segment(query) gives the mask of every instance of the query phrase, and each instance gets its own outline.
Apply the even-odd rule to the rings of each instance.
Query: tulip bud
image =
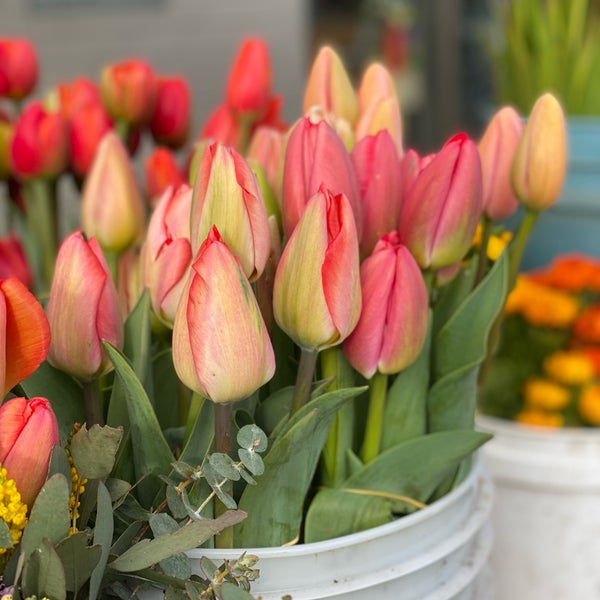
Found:
[[[152,307],[159,319],[169,326],[172,326],[175,314],[185,281],[185,276],[192,259],[192,252],[190,240],[190,215],[192,200],[192,188],[184,183],[178,189],[168,188],[161,197],[151,217],[142,253],[142,276],[144,285],[149,291]]]
[[[117,293],[121,314],[124,320],[128,317],[135,307],[141,296],[144,290],[141,271],[141,253],[139,248],[134,247],[129,249],[119,256],[118,264]]]
[[[47,356],[50,343],[50,334],[49,325],[42,307],[39,302],[20,280],[15,277],[0,280],[0,401],[18,383],[33,373]]]
[[[524,127],[523,120],[514,108],[505,105],[491,119],[478,145],[482,168],[483,198],[483,211],[485,216],[494,221],[504,219],[512,215],[518,209],[518,202],[515,196],[510,179],[512,161]]]
[[[241,138],[241,128],[232,111],[227,105],[223,104],[216,108],[209,116],[202,127],[199,138],[201,140],[209,140],[218,142],[226,146],[238,148]]]
[[[349,363],[368,380],[378,371],[384,374],[394,374],[406,368],[418,357],[426,337],[428,321],[428,292],[419,267],[408,249],[400,243],[397,231],[381,237],[372,254],[361,264],[360,275],[362,295],[362,310],[357,326],[345,341],[343,347]]]
[[[402,186],[402,199],[406,196],[408,190],[422,170],[431,162],[435,155],[436,154],[429,154],[421,157],[414,149],[408,149],[402,158],[400,166]]]
[[[65,170],[68,162],[68,139],[67,124],[63,116],[57,112],[48,112],[40,102],[33,102],[21,113],[15,124],[10,151],[12,170],[16,175],[22,178],[31,178],[42,177],[55,178]]]
[[[252,281],[260,277],[269,255],[269,231],[266,209],[255,177],[247,162],[233,149],[214,143],[207,147],[200,161],[194,190],[191,219],[191,230],[192,252],[194,253],[206,237],[213,226],[217,227],[225,242],[238,258],[247,277]]]
[[[34,47],[27,39],[11,39],[5,38],[0,40],[0,97],[6,97],[16,101],[21,100],[30,94],[36,86],[38,78],[38,58]]]
[[[100,143],[93,163],[85,182],[82,194],[81,213],[82,227],[87,236],[96,238],[105,251],[113,253],[120,253],[141,239],[145,224],[145,209],[128,153],[117,135],[114,131],[108,131]]]
[[[303,104],[303,111],[305,115],[312,106],[319,106],[354,125],[358,116],[358,108],[356,94],[349,77],[340,58],[330,46],[324,46],[319,51],[312,65],[305,88]]]
[[[10,234],[7,238],[0,239],[0,280],[15,277],[21,281],[27,288],[31,288],[33,281],[33,277],[31,273],[23,247],[20,241],[14,234]]]
[[[58,84],[56,88],[56,92],[60,106],[60,111],[69,122],[77,115],[79,111],[91,105],[98,106],[102,106],[102,102],[99,90],[93,82],[85,78],[78,78],[71,82]]]
[[[150,201],[150,205],[154,206],[157,200],[164,192],[169,187],[177,188],[185,182],[184,176],[176,161],[174,154],[169,149],[162,147],[156,147],[146,158],[144,162],[144,170],[146,193]]]
[[[193,390],[217,403],[236,401],[247,397],[272,378],[275,371],[274,352],[263,320],[251,287],[238,261],[213,227],[195,257],[175,319],[173,331],[173,360],[176,371],[182,382]]]
[[[473,141],[464,134],[459,134],[448,140],[441,150],[419,174],[407,191],[404,201],[399,229],[401,242],[409,248],[421,268],[440,269],[461,260],[470,247],[481,215],[482,205],[482,180],[479,154]]]
[[[329,124],[325,121],[313,122],[310,118],[304,117],[298,121],[289,134],[284,157],[282,192],[282,211],[284,232],[288,239],[304,212],[307,202],[315,195],[322,185],[335,194],[344,194],[352,207],[359,238],[362,232],[362,216],[357,178],[351,159],[342,141]]]
[[[511,173],[511,181],[518,199],[526,208],[536,211],[545,210],[555,203],[561,191],[567,169],[567,143],[565,118],[561,105],[552,94],[546,93],[538,98],[532,110],[515,153]]]
[[[375,245],[384,234],[396,228],[399,221],[401,209],[401,191],[400,162],[392,138],[386,130],[382,130],[374,136],[368,136],[359,141],[352,152],[351,156],[358,177],[363,217],[363,233],[360,243],[361,256],[368,256],[372,251]]]
[[[153,137],[158,143],[174,148],[179,148],[185,144],[189,133],[191,96],[187,81],[182,77],[163,77],[158,79],[156,105],[150,124],[150,129]]]
[[[254,132],[249,145],[247,156],[248,160],[253,160],[259,163],[265,174],[271,188],[278,198],[280,194],[281,184],[281,173],[284,143],[283,134],[275,128],[268,126],[259,126]]]
[[[90,381],[110,370],[113,365],[105,354],[101,342],[106,341],[121,349],[123,341],[123,325],[119,310],[117,293],[100,246],[94,238],[86,239],[79,230],[68,236],[59,249],[46,312],[50,326],[51,344],[48,359],[51,364],[82,381]]]
[[[361,305],[360,294],[358,240],[352,211],[349,201],[343,194],[335,195],[323,187],[308,203],[303,215],[285,247],[276,272],[273,293],[274,316],[279,326],[301,347],[308,350],[322,349],[339,344],[349,335],[358,321]]]
[[[154,112],[157,90],[156,77],[151,67],[142,60],[132,59],[104,67],[101,74],[100,89],[102,98],[108,112],[113,119],[123,121],[135,127],[143,126],[149,122]]]
[[[272,72],[267,45],[263,40],[256,38],[249,38],[242,43],[230,72],[227,84],[226,97],[226,102],[228,106],[234,113],[258,116],[264,113],[269,100],[272,76]]]

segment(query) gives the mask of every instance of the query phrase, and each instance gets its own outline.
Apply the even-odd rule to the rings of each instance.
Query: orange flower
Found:
[[[584,309],[582,313],[578,316],[573,325],[573,332],[575,336],[579,341],[587,343],[600,343],[600,304],[595,304]]]
[[[546,374],[558,382],[568,385],[581,385],[589,382],[594,378],[595,372],[594,362],[584,353],[576,350],[569,351],[558,351],[546,357],[543,363],[543,367]]]
[[[571,395],[569,389],[553,381],[546,379],[534,377],[527,380],[524,385],[523,391],[523,395],[526,407],[530,409],[536,409],[546,411],[559,411],[563,409],[568,405]]]
[[[586,345],[584,346],[578,346],[576,349],[581,352],[582,352],[594,363],[595,371],[596,376],[600,376],[600,346],[590,346]]]
[[[534,409],[524,409],[517,414],[515,418],[516,421],[523,424],[545,427],[552,427],[556,428],[561,427],[564,423],[564,417],[560,414]]]
[[[578,405],[578,410],[580,415],[583,420],[591,425],[600,426],[600,384],[596,384],[584,388],[580,395]]]
[[[586,290],[600,292],[600,261],[581,255],[573,254],[556,258],[548,268],[530,273],[532,280],[541,284],[570,291],[581,291]]]

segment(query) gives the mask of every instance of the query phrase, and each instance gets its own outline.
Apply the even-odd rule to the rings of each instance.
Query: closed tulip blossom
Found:
[[[256,161],[262,168],[267,178],[269,185],[278,198],[279,197],[281,185],[281,166],[284,148],[284,135],[276,128],[269,126],[260,126],[254,132],[248,148],[247,159]]]
[[[157,143],[174,148],[179,148],[184,145],[188,138],[191,115],[190,111],[191,95],[188,83],[183,77],[174,76],[170,77],[159,77],[157,83],[156,106],[150,122],[150,130]]]
[[[512,215],[518,209],[518,202],[511,184],[511,168],[515,152],[524,127],[523,119],[514,108],[507,106],[500,109],[492,118],[478,144],[478,149],[481,157],[483,192],[483,211],[485,216],[493,221],[502,220]]]
[[[5,97],[14,100],[21,100],[29,95],[34,89],[38,80],[38,60],[35,48],[28,40],[19,38],[1,38],[0,43],[0,97]]]
[[[323,187],[313,197],[307,205],[304,213],[283,251],[275,276],[273,295],[274,313],[278,325],[302,348],[308,350],[319,350],[339,344],[351,333],[359,318],[361,304],[359,274],[358,240],[352,210],[348,199],[342,194],[335,194]]]
[[[53,447],[60,444],[57,419],[47,398],[35,397],[28,400],[21,396],[7,400],[0,408],[0,465],[6,469],[8,477],[14,480],[22,501],[30,508],[47,478],[51,454]]]
[[[142,276],[144,285],[149,291],[153,310],[160,320],[172,327],[178,303],[185,283],[185,276],[192,259],[192,252],[190,240],[190,216],[192,197],[192,188],[184,183],[178,189],[168,188],[162,195],[151,217],[146,238],[142,252]]]
[[[98,106],[102,106],[102,101],[99,89],[92,81],[86,78],[78,78],[70,82],[61,83],[56,86],[56,93],[60,106],[60,111],[69,122],[76,116],[79,111],[91,105]]]
[[[206,140],[215,141],[227,146],[238,148],[242,135],[241,127],[232,110],[225,104],[221,104],[207,117],[201,128],[199,139]]]
[[[31,288],[33,282],[33,278],[21,241],[13,233],[6,237],[0,240],[0,280],[15,277],[19,279],[27,288]]]
[[[567,138],[565,118],[561,105],[552,94],[547,93],[538,98],[531,112],[515,153],[511,173],[511,180],[518,199],[523,206],[537,212],[545,210],[554,204],[558,198],[566,175],[567,163]]]
[[[160,146],[153,149],[145,159],[143,167],[145,184],[146,195],[149,201],[151,207],[154,207],[160,197],[169,186],[176,188],[185,183],[185,178],[182,170],[177,163],[176,157],[170,149]]]
[[[397,232],[391,232],[380,239],[372,253],[361,265],[360,273],[362,296],[362,311],[357,326],[343,344],[345,354],[352,366],[366,378],[370,378],[378,371],[384,374],[398,373],[410,365],[418,356],[423,346],[427,330],[428,316],[428,293],[419,267],[408,249],[400,243]]]
[[[182,382],[191,389],[216,403],[228,403],[246,398],[271,379],[275,371],[274,352],[262,317],[251,287],[238,261],[221,238],[216,228],[212,228],[194,259],[176,316],[173,331],[173,359],[176,371]]]
[[[230,249],[238,258],[247,277],[252,281],[260,277],[269,255],[270,247],[269,229],[265,205],[255,176],[245,159],[233,149],[215,143],[207,146],[200,159],[194,187],[191,220],[191,231],[192,251],[196,252],[214,225]]]
[[[421,170],[406,192],[399,228],[401,242],[408,247],[422,269],[440,269],[461,260],[471,245],[482,210],[482,180],[480,160],[476,145],[464,134],[458,134],[449,140],[425,168]]]
[[[113,367],[105,353],[101,342],[106,341],[121,349],[123,341],[123,325],[120,313],[116,289],[108,271],[108,267],[98,242],[93,238],[86,239],[80,230],[68,235],[60,247],[46,311],[50,327],[52,341],[48,358],[51,364],[84,382],[93,380]]]
[[[9,391],[18,383],[33,373],[44,360],[48,353],[50,342],[50,331],[48,321],[40,303],[21,281],[15,277],[10,277],[6,279],[0,279],[0,402]]]

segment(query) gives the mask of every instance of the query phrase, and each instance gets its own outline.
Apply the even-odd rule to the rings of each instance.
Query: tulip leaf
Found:
[[[66,600],[66,580],[62,562],[51,542],[47,539],[43,539],[26,561],[22,579],[23,595],[27,597],[33,596],[39,598],[52,598],[52,600]]]
[[[78,532],[64,539],[56,546],[56,551],[63,565],[66,589],[72,592],[77,592],[87,581],[97,565],[101,558],[102,550],[99,545],[88,546],[88,535],[84,532]]]
[[[35,548],[39,547],[44,538],[55,544],[68,535],[70,523],[69,516],[69,499],[71,485],[63,475],[59,473],[52,476],[42,488],[33,505],[27,526],[24,530],[20,545],[22,554],[28,556]]]
[[[233,526],[243,520],[246,515],[243,511],[237,510],[233,511],[227,511],[216,519],[206,519],[190,522],[181,527],[175,532],[163,535],[153,540],[145,539],[137,543],[108,565],[112,569],[125,573],[130,573],[138,570],[147,568],[171,556],[197,547],[227,527]]]
[[[116,373],[124,385],[126,399],[129,416],[135,475],[138,480],[152,473],[167,474],[171,469],[171,463],[174,458],[163,434],[151,404],[143,387],[124,355],[117,349],[108,343],[102,343],[115,368]],[[139,482],[138,491],[143,503],[149,507],[160,487],[160,482],[150,477]]]
[[[70,446],[70,450],[73,461],[80,477],[91,479],[104,479],[109,476],[113,468],[117,451],[122,438],[123,432],[122,428],[117,429],[107,426],[94,425],[88,430],[85,424],[73,435]]]
[[[257,485],[245,487],[238,506],[249,514],[248,518],[235,529],[235,542],[240,547],[280,546],[298,538],[302,519],[305,497],[310,486],[324,445],[336,413],[340,407],[364,391],[364,387],[338,390],[324,394],[312,400],[294,414],[282,428],[264,458],[265,470]]]
[[[8,525],[3,519],[0,519],[0,549],[7,549],[13,547],[13,542]]]
[[[398,504],[405,505],[403,498],[422,503],[426,502],[444,479],[455,470],[458,464],[492,436],[471,430],[456,430],[423,435],[413,438],[385,451],[346,480],[340,488],[330,488],[319,491],[312,502],[307,514],[305,529],[305,542],[313,542],[359,531],[391,521]],[[383,510],[384,502],[387,507],[387,512]]]
[[[89,600],[96,600],[101,585],[109,555],[114,531],[113,511],[110,493],[104,483],[100,480],[97,495],[97,508],[94,531],[93,542],[101,548],[101,552],[99,560],[90,577],[89,592]]]

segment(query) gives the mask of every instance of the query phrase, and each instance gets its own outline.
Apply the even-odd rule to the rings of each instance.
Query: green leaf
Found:
[[[209,458],[209,465],[215,470],[217,474],[224,478],[234,481],[240,480],[240,475],[239,470],[235,468],[233,460],[229,455],[222,453],[212,453]]]
[[[470,430],[457,430],[423,435],[404,442],[384,452],[346,480],[340,489],[326,489],[317,493],[307,513],[305,529],[305,541],[311,542],[368,529],[377,524],[383,524],[391,519],[393,506],[402,496],[418,502],[426,502],[438,486],[456,467],[461,461],[492,436]],[[366,503],[363,496],[369,491],[388,499],[388,514],[383,516],[382,505],[376,502]],[[372,505],[376,510],[381,523],[374,522],[374,514],[366,509]]]
[[[140,479],[150,473],[156,473],[167,474],[171,469],[170,465],[174,458],[165,439],[151,404],[143,387],[129,363],[119,350],[107,343],[103,342],[104,347],[115,368],[117,374],[124,385],[129,417],[136,478]],[[138,484],[138,494],[145,505],[150,505],[157,493],[161,482],[148,478]]]
[[[188,523],[174,533],[164,535],[157,539],[149,540],[145,539],[135,545],[108,565],[119,572],[129,573],[149,567],[168,557],[197,547],[227,527],[237,524],[247,515],[243,512],[238,510],[236,511],[228,511],[216,519],[207,519]]]
[[[12,537],[10,533],[10,530],[6,522],[2,519],[0,519],[0,548],[4,549],[8,549],[13,547],[13,542]]]
[[[23,594],[26,596],[36,596],[39,598],[50,598],[53,600],[66,600],[66,583],[63,565],[56,551],[49,540],[45,539],[40,542],[39,546],[34,550],[25,564],[23,575]]]
[[[221,596],[222,600],[252,600],[255,598],[250,593],[241,588],[234,584],[229,582],[224,582],[221,587]]]
[[[84,532],[78,532],[62,540],[56,547],[56,551],[63,565],[65,578],[65,583],[67,591],[76,592],[85,584],[100,561],[102,550],[99,545],[88,546],[88,535]]]
[[[224,505],[228,508],[233,509],[237,508],[237,505],[235,501],[229,494],[224,491],[223,487],[227,485],[228,481],[227,478],[225,478],[212,468],[210,464],[205,464],[203,468],[204,479],[209,485]]]
[[[248,513],[248,517],[236,530],[236,544],[243,547],[279,546],[298,538],[303,512],[304,500],[313,478],[321,452],[337,410],[348,401],[363,392],[365,388],[350,388],[326,393],[312,400],[296,412],[282,428],[279,435],[264,458],[265,470],[257,485],[245,487],[239,506]]]
[[[123,429],[106,426],[94,425],[88,430],[85,424],[74,434],[71,442],[70,449],[74,464],[80,476],[89,479],[103,479],[109,476],[113,468],[117,451],[123,435]]]
[[[238,451],[238,455],[240,459],[243,464],[253,475],[258,476],[264,474],[264,462],[261,456],[255,452],[241,447]]]
[[[237,440],[239,446],[250,451],[263,452],[268,448],[268,439],[265,433],[255,424],[251,424],[243,427],[238,431]]]
[[[159,562],[160,567],[166,574],[183,579],[188,579],[192,576],[191,560],[183,553],[178,553]],[[151,516],[149,524],[155,538],[168,534],[172,534],[179,530],[180,526],[171,516],[165,513],[158,513]]]
[[[429,428],[429,432],[449,431],[447,430],[473,428],[476,409],[479,365],[460,371],[456,371],[436,381],[429,391],[427,405]]]
[[[90,578],[89,595],[89,600],[96,600],[100,589],[111,547],[114,530],[113,512],[110,492],[101,480],[98,485],[97,500],[97,509],[93,540],[95,545],[98,545],[101,549],[100,555],[97,565],[93,571]]]
[[[27,556],[36,548],[40,546],[44,538],[55,544],[68,535],[69,527],[69,510],[70,482],[61,474],[56,474],[51,477],[42,488],[34,503],[27,526],[24,530],[21,542],[21,553]]]
[[[291,408],[294,390],[293,385],[276,390],[261,402],[256,412],[256,421],[258,426],[268,434],[271,435],[279,423],[286,418],[289,413]]]
[[[67,480],[71,480],[71,467],[66,453],[63,447],[57,445],[53,447],[49,467],[48,478],[57,473],[63,474]]]

